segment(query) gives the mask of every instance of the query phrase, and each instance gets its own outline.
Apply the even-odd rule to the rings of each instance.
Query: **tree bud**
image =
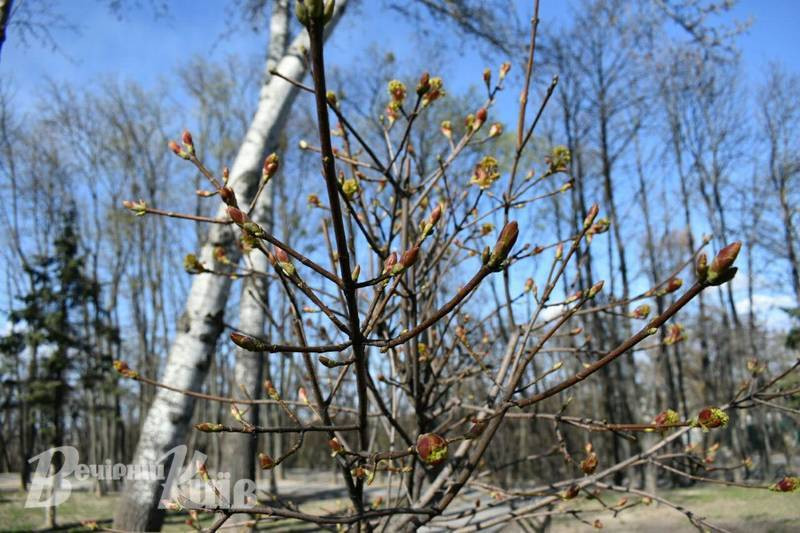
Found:
[[[392,252],[384,262],[384,267],[383,274],[391,273],[398,260],[396,252]]]
[[[185,257],[183,262],[185,271],[190,274],[200,274],[207,271],[207,270],[197,257],[195,254],[187,254]]]
[[[188,130],[184,130],[182,134],[182,142],[188,154],[193,155],[195,154],[195,150],[192,137]]]
[[[215,423],[204,422],[202,423],[195,424],[194,428],[202,432],[221,432],[224,428],[223,424]]]
[[[584,221],[583,228],[587,229],[591,226],[599,211],[599,207],[595,202],[590,208]]]
[[[497,161],[494,157],[488,155],[480,160],[472,172],[472,177],[469,182],[473,185],[477,185],[481,189],[487,189],[496,181],[500,178],[500,170]]]
[[[499,73],[499,78],[501,81],[505,78],[511,67],[511,63],[507,62],[505,62],[500,66]]]
[[[343,445],[339,442],[337,438],[332,438],[326,442],[331,450],[331,457],[335,456],[343,451],[344,449]]]
[[[591,299],[595,297],[597,293],[599,293],[602,289],[604,284],[604,280],[601,280],[592,286],[589,291],[587,297],[589,299]]]
[[[113,363],[114,369],[123,376],[127,378],[136,379],[139,373],[131,369],[130,369],[125,361],[115,360]]]
[[[680,423],[680,418],[678,413],[671,409],[666,409],[658,414],[653,420],[653,424],[659,427],[672,425]]]
[[[275,257],[278,262],[289,262],[290,258],[285,250],[274,245],[273,249]]]
[[[256,238],[262,238],[266,236],[266,233],[261,226],[256,223],[251,221],[248,221],[242,224],[242,229],[252,236]]]
[[[710,284],[720,284],[725,282],[723,281],[719,282],[731,268],[741,248],[741,242],[737,241],[726,246],[720,250],[712,262],[708,269],[708,274],[707,279]]]
[[[787,477],[789,476],[783,478],[771,486],[770,485],[770,490],[778,492],[794,492],[800,489],[800,478],[796,477]]]
[[[708,273],[708,265],[707,256],[705,252],[701,252],[697,257],[695,265],[695,270],[698,281],[702,282],[706,281]]]
[[[235,224],[241,226],[247,222],[247,218],[246,214],[234,206],[229,205],[227,209],[228,214]]]
[[[441,123],[440,128],[441,133],[447,138],[450,139],[452,138],[452,132],[453,134],[451,122],[448,120],[446,120]]]
[[[584,474],[590,475],[594,473],[597,467],[598,463],[598,458],[595,452],[591,452],[580,462],[580,467]]]
[[[144,216],[147,212],[147,205],[144,200],[140,200],[137,202],[127,200],[123,202],[123,206],[133,212],[135,216]]]
[[[518,225],[516,221],[511,221],[503,228],[489,260],[489,266],[493,268],[498,268],[507,257],[518,237]]]
[[[220,197],[224,203],[233,208],[237,208],[238,206],[234,190],[227,186],[225,186],[219,189],[219,193]]]
[[[308,26],[310,20],[309,15],[308,9],[303,0],[295,0],[295,14],[299,22],[304,26]]]
[[[476,112],[474,121],[472,125],[473,131],[477,131],[485,122],[487,118],[488,114],[486,108],[482,107]]]
[[[262,180],[267,181],[274,176],[277,171],[279,167],[279,157],[273,152],[265,158],[262,170]]]
[[[259,465],[262,470],[269,470],[275,467],[276,463],[275,462],[270,455],[262,452],[258,454]]]
[[[324,7],[323,14],[323,23],[326,24],[332,19],[335,8],[335,0],[326,0]]]
[[[570,500],[575,498],[579,494],[580,488],[575,484],[571,485],[561,493],[561,498],[564,500]]]
[[[409,268],[414,265],[418,258],[419,252],[419,246],[414,246],[414,247],[404,252],[401,258],[400,262],[405,270]]]
[[[188,160],[191,156],[179,146],[177,142],[170,140],[168,146],[173,153],[182,158]]]
[[[692,426],[699,426],[705,430],[713,428],[722,427],[726,426],[729,421],[729,416],[721,409],[713,407],[706,407],[699,412]]]
[[[665,293],[672,293],[678,290],[682,285],[682,279],[678,278],[673,278],[668,281],[665,287]]]
[[[272,382],[266,379],[263,384],[264,389],[270,399],[275,400],[279,400],[279,395],[277,390],[274,386]]]
[[[422,96],[427,93],[430,88],[430,76],[428,72],[424,72],[421,76],[418,83],[416,87],[416,92],[418,96]]]
[[[230,337],[234,344],[245,350],[252,352],[260,352],[267,351],[268,343],[255,337],[237,332],[231,332]]]
[[[448,453],[448,445],[446,440],[439,435],[432,433],[427,433],[419,436],[416,445],[416,451],[419,457],[428,465],[437,465],[446,460]]]

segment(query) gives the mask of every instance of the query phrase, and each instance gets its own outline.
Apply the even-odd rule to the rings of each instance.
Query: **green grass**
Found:
[[[705,486],[693,488],[659,491],[659,496],[691,511],[711,524],[733,531],[745,531],[749,533],[786,533],[800,531],[800,493],[786,494],[759,489],[749,489],[740,487],[714,486]],[[582,515],[589,523],[599,518],[603,524],[603,531],[640,531],[672,533],[693,532],[698,531],[680,511],[654,503],[648,506],[639,505],[615,516],[607,511]],[[559,517],[554,523],[553,531],[559,533],[568,531],[583,532],[596,531],[592,527],[567,517]],[[627,496],[629,504],[641,500],[636,495],[607,492],[601,495],[606,504],[613,505],[623,496]],[[585,509],[591,504],[594,510],[598,507],[596,503],[584,501],[569,506]]]
[[[660,491],[659,495],[704,517],[711,523],[733,531],[745,531],[749,533],[784,533],[800,531],[800,493],[781,494],[768,491],[722,486],[706,486],[695,488]],[[676,533],[697,531],[681,513],[662,505],[653,504],[649,506],[639,505],[614,517],[607,511],[581,515],[590,523],[598,518],[603,522],[603,531],[638,531]],[[114,493],[100,498],[86,492],[73,492],[72,496],[57,509],[58,524],[65,524],[63,531],[89,531],[80,525],[80,520],[96,520],[109,527],[117,497]],[[32,531],[40,528],[44,520],[44,509],[24,509],[25,492],[0,492],[0,527],[5,531]],[[590,526],[568,517],[560,517],[553,522],[552,532],[587,532],[596,530]],[[191,530],[184,524],[185,514],[169,513],[163,531],[172,532]],[[314,512],[332,511],[344,501],[328,500],[324,502],[309,502],[302,506],[303,510]],[[260,530],[285,531],[302,527],[299,523],[290,521],[264,523]],[[580,498],[560,504],[566,508],[597,509],[598,503]],[[632,494],[623,495],[607,492],[601,495],[606,504],[613,505],[623,496],[627,496],[630,504],[640,499]],[[200,521],[203,526],[209,526],[214,518],[207,515]]]

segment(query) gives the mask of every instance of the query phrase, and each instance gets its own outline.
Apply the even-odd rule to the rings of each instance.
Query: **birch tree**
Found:
[[[231,285],[230,277],[202,273],[194,278],[166,363],[163,380],[182,389],[197,390],[205,377],[210,358],[223,327],[223,313]],[[257,109],[230,171],[229,184],[236,196],[248,204],[259,184],[266,149],[274,143],[283,128],[291,106],[299,89],[282,78],[272,77],[261,88]],[[133,460],[134,464],[155,464],[160,462],[167,451],[184,442],[194,405],[194,398],[161,388],[156,395],[144,421],[142,432]],[[158,508],[163,489],[159,480],[134,480],[127,482],[115,514],[114,527],[127,530],[150,530],[159,528],[163,520],[163,509]],[[212,227],[199,255],[200,262],[211,265],[215,264],[215,251],[221,247],[233,265],[238,262],[241,253],[235,245],[234,234],[229,226],[220,224]],[[309,48],[308,34],[301,32],[294,40],[275,68],[290,79],[302,79],[307,71],[302,53]],[[340,18],[347,1],[338,3],[327,33],[331,31]],[[221,219],[227,216],[224,207],[220,207],[216,216]],[[166,466],[170,467],[171,459],[166,459]]]

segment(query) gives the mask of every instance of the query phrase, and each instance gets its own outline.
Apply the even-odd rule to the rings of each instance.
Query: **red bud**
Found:
[[[188,130],[184,130],[182,134],[182,142],[186,148],[187,152],[193,155],[195,152],[192,136]]]
[[[590,452],[586,457],[586,458],[581,461],[580,466],[581,470],[586,474],[589,475],[593,474],[597,467],[598,463],[598,458],[595,452]]]
[[[224,203],[235,208],[238,207],[235,194],[233,190],[229,187],[226,186],[219,189],[219,194]]]
[[[233,221],[238,225],[242,225],[247,222],[247,216],[241,211],[237,208],[233,206],[229,206],[227,209],[228,214]]]
[[[729,417],[725,412],[718,408],[710,407],[706,407],[699,412],[696,420],[696,424],[704,428],[715,428],[727,425]]]
[[[776,483],[770,487],[770,490],[781,492],[793,492],[800,489],[800,478],[796,477],[787,477],[789,476],[783,478]]]
[[[262,470],[268,470],[274,468],[275,462],[269,454],[263,453],[259,453],[258,457],[259,459],[259,465]]]
[[[237,332],[232,332],[230,335],[231,340],[238,346],[248,351],[255,352],[259,352],[266,351],[267,347],[267,343],[255,337]]]
[[[732,266],[741,248],[741,241],[737,241],[722,248],[712,262],[708,270],[708,281],[712,283],[723,277],[723,276]]]
[[[416,450],[419,457],[426,463],[430,465],[437,465],[446,460],[448,453],[448,445],[446,440],[439,435],[432,433],[426,433],[418,437],[416,445]]]
[[[417,260],[419,253],[419,246],[415,246],[405,252],[404,252],[400,261],[404,268],[408,268],[412,266]]]
[[[496,268],[505,260],[518,237],[518,225],[516,221],[512,221],[507,224],[504,227],[493,250],[489,260],[489,266]]]
[[[290,260],[289,256],[286,251],[281,248],[274,246],[274,254],[278,262],[289,262]]]
[[[180,157],[186,158],[188,154],[182,150],[182,149],[178,143],[173,140],[168,141],[168,146],[171,151]]]

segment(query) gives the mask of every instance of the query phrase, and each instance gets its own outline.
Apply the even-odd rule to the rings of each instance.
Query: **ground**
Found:
[[[705,486],[696,488],[660,491],[659,495],[704,517],[713,524],[734,532],[743,531],[750,533],[786,533],[800,531],[800,494],[779,494],[768,491],[719,486]],[[655,503],[648,506],[638,505],[614,517],[611,512],[587,513],[579,516],[591,524],[598,518],[602,523],[603,531],[632,531],[676,533],[697,531],[682,513]],[[82,520],[96,520],[103,526],[109,527],[117,496],[113,494],[99,498],[88,490],[74,491],[69,500],[58,508],[58,520],[64,531],[88,531],[80,525]],[[311,512],[338,512],[343,502],[332,489],[330,476],[305,476],[293,475],[281,484],[285,493],[303,501],[300,509]],[[14,477],[3,475],[0,481],[0,531],[29,531],[37,529],[43,523],[44,513],[42,509],[24,509],[25,494],[15,488]],[[556,533],[597,531],[594,527],[573,518],[562,516],[554,520],[549,530]],[[260,524],[260,531],[311,531],[307,527],[287,521]],[[185,515],[173,513],[168,515],[164,532],[191,531],[184,522]],[[597,509],[598,503],[579,498],[568,503],[572,508]],[[608,505],[616,504],[621,495],[605,494],[601,496]],[[633,495],[629,495],[629,504],[639,500]],[[212,520],[209,516],[201,525],[208,526]]]

